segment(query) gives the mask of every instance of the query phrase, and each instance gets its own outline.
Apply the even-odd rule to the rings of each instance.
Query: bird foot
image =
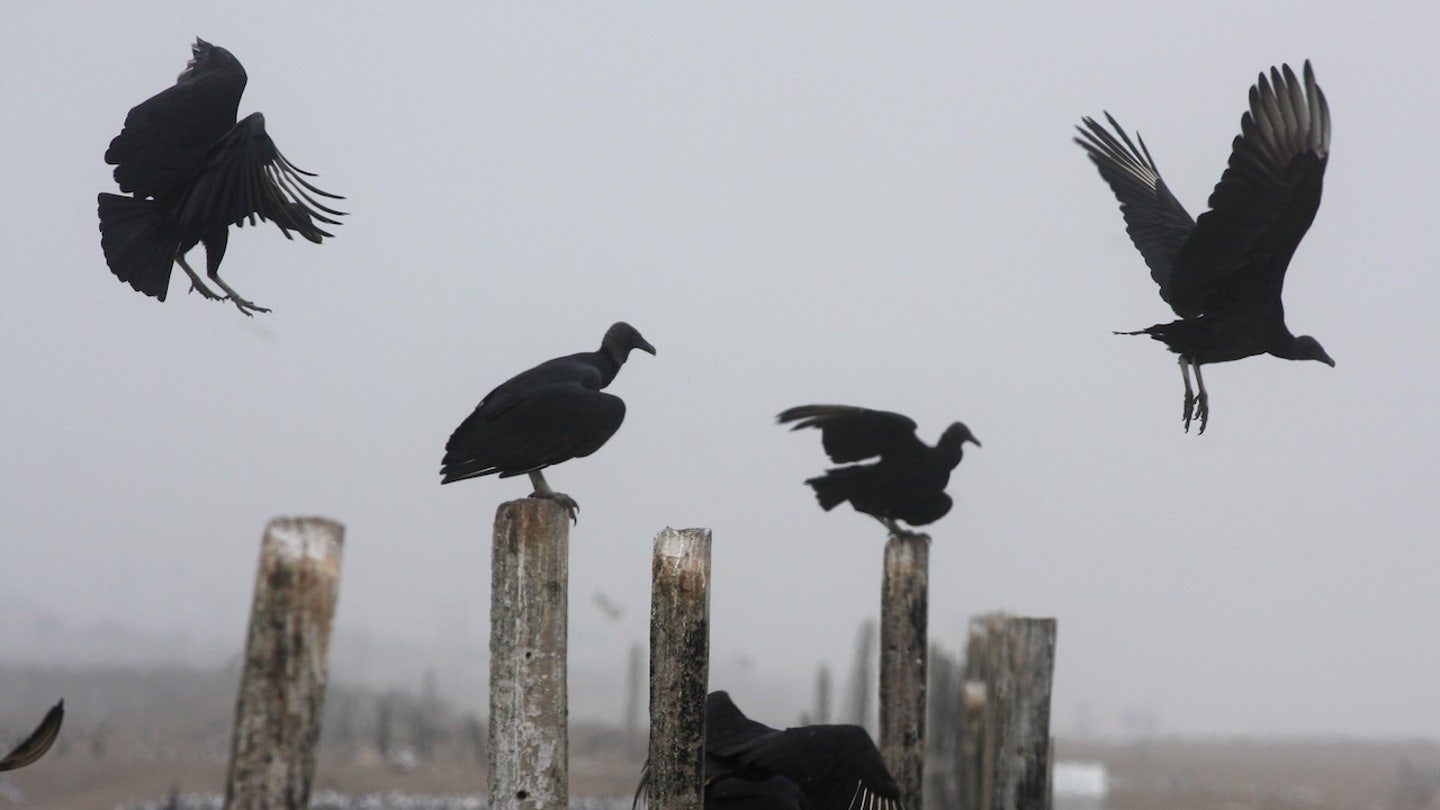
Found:
[[[552,491],[537,491],[531,493],[530,498],[541,498],[553,500],[565,508],[566,512],[571,519],[573,524],[578,524],[578,515],[579,507],[577,502],[572,498],[566,494]]]
[[[1197,396],[1187,393],[1185,399],[1183,416],[1185,431],[1189,433],[1192,421],[1199,420],[1197,435],[1203,435],[1207,426],[1209,412],[1208,403],[1208,395],[1203,391]]]
[[[193,279],[189,293],[199,292],[205,300],[217,300],[215,301],[225,300],[225,296],[218,295],[204,285]]]
[[[247,300],[238,296],[232,294],[227,296],[223,300],[228,300],[235,304],[242,314],[252,318],[254,312],[269,313],[271,309],[258,306]]]

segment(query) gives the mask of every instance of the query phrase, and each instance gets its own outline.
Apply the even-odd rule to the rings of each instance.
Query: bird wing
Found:
[[[1262,73],[1250,92],[1250,110],[1242,116],[1240,135],[1234,139],[1229,164],[1209,199],[1210,210],[1200,216],[1196,229],[1179,254],[1167,298],[1183,317],[1205,312],[1214,291],[1232,285],[1261,289],[1278,305],[1286,268],[1298,243],[1311,225],[1319,205],[1331,134],[1329,107],[1307,60],[1301,81],[1287,65],[1271,70],[1269,79]]]
[[[316,221],[337,226],[339,221],[326,215],[340,216],[345,214],[316,201],[315,196],[337,199],[343,198],[321,190],[304,179],[315,175],[300,169],[286,159],[265,131],[263,114],[253,113],[234,125],[211,149],[201,173],[185,196],[179,215],[180,222],[205,228],[216,223],[244,225],[246,220],[253,225],[256,218],[273,222],[289,237],[292,230],[314,243],[333,235],[317,226]]]
[[[114,178],[123,192],[142,197],[161,197],[182,186],[202,170],[211,148],[235,123],[237,106],[247,81],[243,70],[216,70],[176,84],[155,95],[131,109],[120,134],[112,140],[104,156],[106,163],[115,165]]]
[[[778,423],[795,422],[792,431],[814,426],[822,431],[822,444],[828,456],[836,463],[846,463],[898,452],[911,452],[924,447],[915,434],[917,425],[912,419],[897,413],[843,405],[808,405],[791,408],[779,414]]]
[[[861,727],[852,725],[818,725],[794,728],[759,738],[736,754],[746,765],[785,777],[796,784],[817,810],[847,810],[858,807],[895,810],[901,807],[899,789],[868,734]]]
[[[50,709],[33,732],[0,761],[0,772],[17,769],[33,763],[46,753],[57,738],[63,721],[65,701],[61,700]]]
[[[1075,139],[1087,152],[1103,178],[1118,198],[1128,233],[1150,269],[1152,278],[1161,288],[1161,296],[1169,300],[1166,294],[1178,253],[1196,225],[1193,219],[1166,186],[1142,138],[1137,137],[1139,149],[1113,117],[1105,113],[1115,135],[1090,117],[1083,118],[1084,127],[1076,127],[1082,137]]]
[[[569,381],[536,386],[517,393],[500,412],[487,412],[478,407],[450,436],[442,464],[442,483],[496,473],[504,477],[518,475],[592,453],[605,443],[623,424],[625,408],[622,400],[610,394],[585,388]]]

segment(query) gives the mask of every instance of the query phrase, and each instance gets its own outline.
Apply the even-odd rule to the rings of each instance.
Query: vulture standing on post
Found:
[[[573,520],[578,516],[578,505],[570,496],[553,491],[542,476],[543,468],[594,453],[620,428],[626,412],[623,400],[602,390],[612,382],[634,348],[655,355],[656,349],[629,323],[617,322],[606,331],[599,351],[576,353],[545,362],[514,377],[492,390],[449,437],[442,465],[442,484],[474,477],[496,474],[503,478],[528,473],[535,489],[531,496],[554,499],[567,508]]]
[[[0,772],[9,771],[30,765],[43,756],[50,748],[57,738],[64,718],[64,701],[62,700],[48,710],[38,726],[32,731],[30,735],[0,760]]]
[[[707,695],[705,723],[704,806],[729,810],[901,810],[900,790],[867,732],[858,725],[814,725],[777,730],[746,717],[724,690]],[[648,790],[648,762],[633,805],[640,805]]]
[[[1163,298],[1181,319],[1122,334],[1145,334],[1165,343],[1178,356],[1185,388],[1183,421],[1187,432],[1194,418],[1203,434],[1210,408],[1200,366],[1266,353],[1291,360],[1317,360],[1333,367],[1335,363],[1312,336],[1294,336],[1285,323],[1282,295],[1285,274],[1296,247],[1312,223],[1320,201],[1331,136],[1329,107],[1307,60],[1299,79],[1287,64],[1262,75],[1250,91],[1250,110],[1241,118],[1241,133],[1233,141],[1229,164],[1209,199],[1210,210],[1194,221],[1168,189],[1142,139],[1137,136],[1139,149],[1111,115],[1105,114],[1115,134],[1087,116],[1077,138],[1119,200],[1130,237],[1143,256]],[[1192,391],[1189,370],[1193,367],[1199,395]]]
[[[943,432],[935,448],[926,445],[916,437],[916,422],[901,414],[844,405],[810,405],[791,408],[778,415],[779,424],[794,423],[792,430],[813,427],[821,429],[823,448],[833,462],[851,465],[835,468],[805,482],[814,489],[820,505],[827,511],[847,500],[855,510],[875,517],[896,537],[914,534],[899,527],[897,520],[916,526],[934,523],[950,511],[953,501],[945,492],[951,472],[962,460],[965,441],[982,446],[964,423],[955,422]],[[879,458],[871,464],[850,464],[875,457]]]
[[[98,197],[102,249],[111,272],[136,290],[161,301],[166,299],[172,267],[177,262],[189,277],[193,288],[209,300],[230,300],[245,314],[270,311],[243,298],[217,274],[228,243],[228,227],[259,219],[274,222],[289,239],[292,231],[315,244],[332,235],[316,224],[339,225],[331,216],[344,214],[318,202],[313,195],[342,200],[310,184],[300,176],[315,176],[294,166],[280,152],[266,132],[263,115],[256,112],[236,122],[237,106],[248,79],[242,65],[229,51],[196,38],[190,60],[174,85],[131,109],[120,134],[113,139],[104,160],[116,166],[113,177],[126,197],[102,192]],[[212,292],[183,258],[197,243],[205,246],[207,275],[225,294]]]

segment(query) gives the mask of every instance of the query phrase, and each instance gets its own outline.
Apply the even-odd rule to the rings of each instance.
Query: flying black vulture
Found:
[[[1250,110],[1241,118],[1241,133],[1233,141],[1229,164],[1209,199],[1210,210],[1194,221],[1165,185],[1141,137],[1138,149],[1114,118],[1105,113],[1115,135],[1087,116],[1077,138],[1119,200],[1130,237],[1142,255],[1161,294],[1181,320],[1120,334],[1147,334],[1178,354],[1185,387],[1184,422],[1187,433],[1193,417],[1203,434],[1209,416],[1208,397],[1200,369],[1203,364],[1230,361],[1265,353],[1290,360],[1317,360],[1333,367],[1335,363],[1312,336],[1293,336],[1285,322],[1281,297],[1286,269],[1298,244],[1312,223],[1320,201],[1332,130],[1328,105],[1307,60],[1301,82],[1288,65],[1261,75],[1250,91]],[[1194,367],[1198,396],[1191,389],[1189,369]]]
[[[617,322],[607,330],[598,351],[577,353],[549,360],[516,376],[492,390],[449,437],[442,465],[442,484],[497,473],[503,478],[528,473],[535,489],[531,496],[555,499],[568,509],[573,519],[578,515],[578,504],[567,495],[553,491],[543,477],[542,469],[571,459],[587,456],[599,449],[621,427],[626,407],[620,398],[600,391],[612,382],[633,348],[655,355],[656,349],[629,323]]]
[[[236,123],[236,110],[248,76],[231,52],[197,38],[188,65],[172,86],[131,109],[121,133],[112,140],[104,159],[115,166],[114,177],[125,197],[101,192],[98,199],[102,248],[111,271],[137,291],[164,301],[173,264],[178,263],[205,299],[232,301],[245,315],[271,311],[242,298],[217,274],[227,246],[229,225],[254,224],[257,218],[274,222],[289,239],[292,230],[315,244],[332,235],[316,224],[341,224],[329,216],[344,214],[318,202],[312,195],[343,199],[318,189],[300,176],[316,176],[289,163],[265,131],[263,114],[253,113]],[[225,293],[224,297],[211,291],[183,258],[198,242],[205,246],[207,274]]]
[[[964,442],[980,443],[963,423],[955,422],[943,432],[935,448],[926,445],[915,435],[916,423],[902,414],[843,405],[810,405],[791,408],[778,415],[779,424],[794,422],[792,431],[814,426],[822,431],[822,445],[832,461],[843,465],[879,456],[878,461],[829,469],[824,475],[806,481],[815,491],[819,504],[827,511],[847,500],[855,510],[875,517],[898,537],[913,534],[897,526],[900,519],[914,526],[930,524],[949,513],[953,500],[944,492],[952,470],[962,461]]]
[[[0,760],[0,772],[14,770],[34,763],[48,751],[58,736],[64,718],[64,703],[62,699],[47,712],[40,723],[30,735]]]
[[[901,810],[900,792],[869,735],[857,725],[815,725],[778,730],[747,718],[724,690],[710,693],[706,700],[705,758],[705,807],[738,810]],[[633,803],[638,806],[648,790],[648,763]]]

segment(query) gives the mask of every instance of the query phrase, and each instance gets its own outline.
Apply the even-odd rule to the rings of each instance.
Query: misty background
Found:
[[[7,2],[0,11],[0,578],[0,663],[66,667],[96,664],[223,666],[241,652],[261,531],[272,515],[325,514],[347,527],[331,678],[379,686],[418,686],[429,672],[450,701],[484,711],[491,520],[497,503],[529,494],[525,478],[437,485],[445,438],[493,385],[551,356],[595,348],[610,322],[628,319],[660,352],[633,356],[610,389],[628,403],[627,423],[602,451],[546,474],[583,507],[571,537],[571,715],[619,721],[630,645],[647,638],[651,539],[665,525],[713,529],[712,688],[727,688],[749,713],[782,725],[810,705],[816,666],[829,664],[842,695],[858,625],[877,614],[883,527],[845,507],[824,514],[802,481],[827,467],[817,434],[782,431],[773,416],[788,405],[830,401],[903,411],[931,443],[950,421],[964,420],[980,439],[951,479],[955,511],[931,528],[931,642],[958,651],[970,616],[996,609],[1059,619],[1053,726],[1058,733],[1440,735],[1440,378],[1436,131],[1440,6],[1419,3],[1009,4],[289,4]],[[1127,235],[1114,197],[1071,137],[1080,117],[1108,111],[1144,137],[1168,184],[1194,216],[1205,210],[1258,72],[1309,58],[1331,105],[1335,131],[1321,210],[1293,262],[1284,295],[1291,329],[1318,337],[1338,367],[1261,357],[1206,368],[1213,414],[1205,436],[1182,433],[1177,364],[1158,342],[1110,334],[1171,319]],[[178,270],[163,305],[114,279],[101,255],[94,196],[115,187],[102,155],[131,107],[174,82],[197,35],[234,52],[250,74],[239,114],[262,111],[276,144],[351,213],[324,246],[286,241],[272,225],[232,230],[222,277],[272,314],[252,318],[189,294]]]

